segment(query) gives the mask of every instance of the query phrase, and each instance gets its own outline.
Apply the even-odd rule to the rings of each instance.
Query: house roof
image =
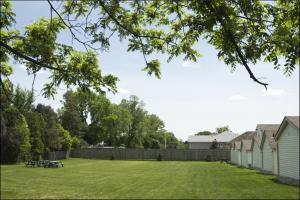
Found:
[[[218,142],[229,142],[234,138],[238,136],[238,134],[236,134],[230,131],[226,131],[224,132],[216,135],[194,136],[189,136],[188,141],[189,142],[213,142],[211,141],[216,140]]]
[[[294,125],[299,129],[299,116],[286,116],[287,120]]]
[[[254,134],[253,140],[254,138],[254,143],[255,141],[258,145],[259,147],[261,144],[261,138],[259,136],[255,135]]]
[[[265,141],[263,142],[268,142],[268,143],[271,147],[273,149],[277,149],[277,147],[276,142],[274,137],[276,133],[276,131],[272,130],[266,130],[263,132],[264,136],[262,137],[265,137]]]
[[[286,125],[288,123],[292,124],[293,125],[298,129],[299,129],[299,116],[285,116],[281,124],[280,125],[280,126],[275,134],[275,139],[276,141],[279,137],[282,130]]]
[[[260,129],[264,131],[265,130],[273,130],[277,131],[280,125],[281,124],[257,124],[256,129],[256,130]]]
[[[250,151],[252,148],[252,139],[245,139],[247,140],[242,140],[243,144],[243,145],[245,148],[245,150]]]
[[[233,142],[235,143],[235,149],[240,150],[241,148],[241,143],[242,145],[241,141],[237,141]]]
[[[255,131],[247,131],[242,134],[234,138],[231,142],[238,141],[245,139],[249,139],[253,138],[254,134],[255,136]]]

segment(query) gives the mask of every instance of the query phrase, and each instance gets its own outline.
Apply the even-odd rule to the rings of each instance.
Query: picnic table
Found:
[[[37,162],[32,160],[30,160],[25,163],[26,167],[35,167],[37,164]]]
[[[44,168],[58,168],[59,166],[63,167],[65,165],[60,161],[50,161],[44,164]]]
[[[54,168],[63,167],[64,165],[64,163],[60,161],[56,161],[44,160],[36,161],[30,160],[25,163],[26,167],[35,167],[35,166],[39,167],[50,168]]]

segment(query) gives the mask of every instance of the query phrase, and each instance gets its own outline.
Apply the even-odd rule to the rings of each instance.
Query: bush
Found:
[[[159,152],[157,159],[157,161],[162,161],[162,156]]]
[[[205,159],[207,162],[208,160],[208,162],[212,160],[210,155],[207,155]]]
[[[111,155],[110,158],[110,160],[115,160],[114,155]]]

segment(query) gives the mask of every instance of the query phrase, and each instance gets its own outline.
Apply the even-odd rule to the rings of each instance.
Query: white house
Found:
[[[256,127],[256,133],[254,137],[253,136],[254,141],[253,143],[252,162],[252,166],[257,169],[262,170],[263,166],[263,156],[262,152],[261,145],[263,134],[264,131],[275,131],[279,128],[279,124],[258,124]]]
[[[242,145],[241,141],[235,141],[235,148],[237,153],[236,160],[237,158],[237,163],[235,164],[239,165],[242,165],[242,160],[241,149]]]
[[[241,145],[241,150],[240,148],[241,156],[241,166],[246,167],[248,166],[247,159],[247,155],[246,148],[244,144],[244,140],[242,140]]]
[[[285,182],[291,182],[299,185],[299,116],[286,116],[283,120],[278,130],[275,135],[275,141],[277,142],[278,160],[278,177],[280,181]]]
[[[241,142],[243,140],[247,140],[245,141],[252,140],[252,139],[255,134],[255,132],[253,131],[248,131],[238,136],[231,141],[232,146],[231,151],[231,162],[234,164],[238,164],[239,149],[238,151],[235,144],[236,140],[237,141]],[[249,164],[251,165],[251,162],[248,161],[252,159],[252,149],[249,149],[249,147],[248,142],[244,142],[246,143],[246,151],[245,149],[247,156],[247,160],[248,164],[246,166]],[[239,155],[242,156],[242,155],[243,154]],[[249,157],[250,155],[250,159]]]
[[[231,140],[238,136],[238,134],[236,134],[230,131],[226,131],[224,132],[219,134],[209,135],[191,136],[189,136],[188,141],[189,145],[189,149],[210,149],[213,141],[216,140],[218,145],[218,148],[221,149],[230,149],[231,144],[230,143]]]
[[[253,138],[251,139],[242,140],[243,146],[244,151],[245,149],[245,159],[244,157],[245,161],[243,162],[245,162],[244,166],[247,167],[252,167],[252,152],[253,142]]]
[[[256,134],[253,139],[252,161],[252,167],[257,169],[261,169],[262,167],[262,153],[260,148],[260,144],[261,140],[260,139]]]
[[[262,139],[261,141],[262,159],[262,170],[267,173],[270,173],[277,174],[277,145],[275,141],[274,136],[276,133],[276,131],[272,130],[265,130],[263,133]]]

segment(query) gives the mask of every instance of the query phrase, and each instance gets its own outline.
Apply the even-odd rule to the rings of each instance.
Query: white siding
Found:
[[[272,153],[273,155],[273,173],[277,175],[278,173],[278,168],[277,155],[277,151],[275,150],[274,149]]]
[[[240,165],[241,165],[241,151],[238,151],[238,155],[237,158],[238,156],[238,160],[237,164]]]
[[[234,163],[234,151],[235,150],[231,149],[230,154],[230,162],[233,163]]]
[[[247,151],[247,162],[248,166],[251,165],[252,165],[252,151]]]
[[[234,150],[234,163],[237,164],[238,164],[238,150]]]
[[[266,171],[272,172],[273,170],[273,165],[272,150],[266,138],[263,144],[262,151],[262,169]]]
[[[242,147],[241,156],[242,156],[241,160],[241,164],[242,166],[247,167],[248,166],[247,159],[247,155],[246,151],[244,147]]]
[[[278,152],[279,172],[279,176],[289,177],[292,178],[300,180],[299,179],[299,129],[297,129],[289,124],[284,128],[284,129],[278,139]]]
[[[254,141],[253,152],[253,167],[260,168],[262,168],[261,157],[261,151],[257,143],[255,142]]]

